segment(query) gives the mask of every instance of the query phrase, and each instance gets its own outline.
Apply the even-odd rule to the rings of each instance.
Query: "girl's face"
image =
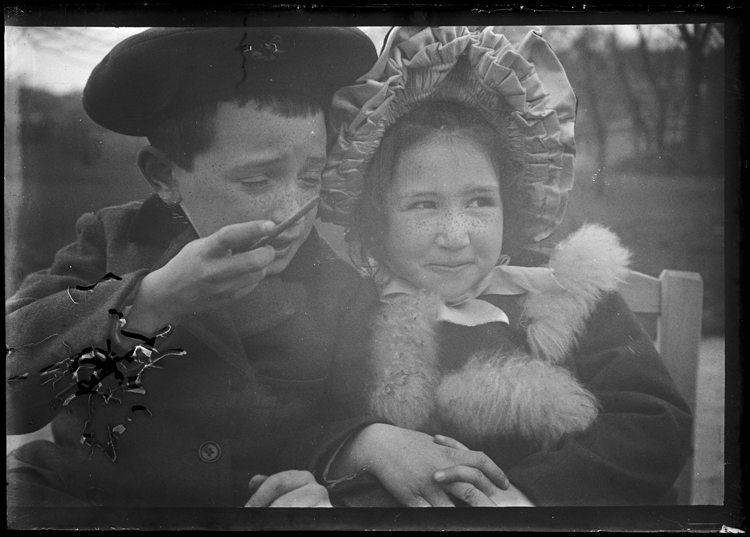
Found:
[[[496,265],[501,252],[503,228],[503,214],[498,177],[488,157],[473,143],[459,140],[431,139],[402,153],[396,164],[392,187],[386,202],[387,233],[385,243],[389,268],[399,276],[424,289],[438,294],[448,303],[458,301]]]

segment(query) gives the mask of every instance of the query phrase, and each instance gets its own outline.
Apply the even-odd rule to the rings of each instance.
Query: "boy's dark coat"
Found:
[[[315,470],[320,455],[344,439],[365,421],[354,419],[316,429],[298,442],[290,439],[309,423],[327,377],[341,318],[345,315],[348,292],[356,288],[360,277],[313,232],[282,275],[266,278],[240,309],[211,312],[177,327],[156,345],[162,353],[182,348],[187,354],[167,356],[141,373],[145,395],[119,388],[108,402],[101,396],[80,396],[62,406],[70,391],[56,399],[56,395],[74,384],[69,373],[52,387],[40,370],[90,347],[106,350],[118,320],[109,310],[120,310],[146,273],[166,264],[186,244],[197,237],[194,230],[155,197],[82,216],[77,225],[78,241],[58,252],[52,268],[30,276],[6,305],[7,343],[11,350],[6,362],[7,382],[6,434],[24,434],[38,429],[53,420],[54,442],[38,441],[23,446],[9,457],[9,468],[33,468],[49,476],[50,486],[72,497],[98,505],[137,506],[242,506],[248,498],[248,480],[257,473],[267,474],[291,468]],[[291,454],[281,466],[280,455],[286,447]],[[114,386],[114,374],[104,384]]]

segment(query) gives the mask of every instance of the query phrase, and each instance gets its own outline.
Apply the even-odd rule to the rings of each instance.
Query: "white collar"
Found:
[[[488,302],[477,298],[482,295],[518,295],[528,293],[558,293],[565,292],[565,288],[555,279],[553,268],[543,267],[527,267],[503,265],[497,265],[481,280],[456,301],[442,304],[438,313],[437,321],[446,321],[466,326],[475,326],[491,322],[504,322],[509,325],[509,320],[505,312]],[[376,278],[382,302],[390,303],[405,295],[412,296],[423,292],[419,287],[404,279],[391,273],[386,267],[381,267]]]

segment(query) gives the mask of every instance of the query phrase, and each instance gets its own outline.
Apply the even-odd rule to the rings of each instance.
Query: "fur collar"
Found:
[[[441,375],[437,362],[437,297],[426,293],[404,298],[397,303],[381,305],[375,324],[373,342],[375,378],[370,398],[371,411],[399,426],[431,433],[439,432],[454,437],[474,450],[502,438],[520,440],[539,449],[550,448],[563,434],[583,431],[593,422],[599,410],[594,395],[583,388],[564,365],[593,310],[603,293],[615,290],[626,274],[630,255],[611,231],[596,225],[586,225],[558,245],[550,256],[549,265],[566,292],[530,294],[523,300],[524,311],[521,323],[525,327],[529,353],[488,353],[472,356],[462,368],[445,376]]]

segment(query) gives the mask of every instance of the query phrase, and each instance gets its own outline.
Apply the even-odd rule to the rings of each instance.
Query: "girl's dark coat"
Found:
[[[429,433],[443,433],[491,456],[513,483],[537,505],[646,505],[674,501],[671,489],[690,451],[691,414],[649,337],[615,289],[627,269],[629,255],[614,234],[599,226],[585,226],[561,243],[543,264],[552,267],[565,292],[485,297],[507,312],[511,326],[497,323],[472,328],[436,322],[433,297],[422,295],[380,305],[374,285],[359,297],[360,318],[370,318],[372,356],[365,367],[350,357],[357,357],[356,347],[338,353],[351,359],[335,367],[333,385],[341,401],[330,408],[361,408],[395,424]],[[348,505],[386,501],[358,486],[356,480],[332,487]]]

